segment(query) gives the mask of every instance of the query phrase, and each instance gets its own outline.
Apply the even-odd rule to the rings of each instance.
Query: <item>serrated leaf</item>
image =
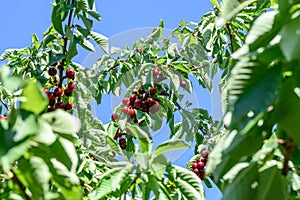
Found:
[[[61,13],[58,12],[58,10],[60,6],[61,5],[57,5],[53,7],[52,14],[51,18],[53,26],[56,31],[62,35],[64,35],[62,23],[63,23],[61,17]]]
[[[148,133],[140,127],[135,125],[132,125],[127,127],[133,134],[138,140],[142,149],[143,154],[144,153],[153,151],[152,150],[153,142],[149,134],[150,133]]]
[[[26,98],[26,100],[21,102],[20,107],[24,110],[35,113],[35,114],[39,114],[43,111],[44,111],[47,105],[48,105],[48,101],[46,96],[47,95],[43,94],[41,85],[33,81],[30,81],[24,88],[22,92],[22,96]]]
[[[95,41],[105,52],[106,53],[110,52],[109,51],[108,38],[103,35],[93,31],[91,31],[91,36]]]
[[[189,199],[199,199],[197,200],[205,199],[204,192],[200,178],[193,172],[190,171],[186,169],[182,168],[178,166],[173,166],[172,169],[167,176],[174,182],[176,186],[180,191],[184,198]]]
[[[172,139],[167,141],[166,141],[162,143],[155,149],[154,153],[157,155],[165,152],[174,150],[182,148],[189,148],[190,146],[182,140],[180,139]]]

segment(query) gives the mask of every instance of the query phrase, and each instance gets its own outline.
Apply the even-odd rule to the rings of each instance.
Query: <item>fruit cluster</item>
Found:
[[[44,91],[47,94],[49,103],[48,106],[48,112],[55,111],[53,110],[59,109],[70,110],[74,107],[73,106],[72,102],[69,101],[69,97],[72,96],[73,91],[75,87],[75,83],[73,81],[75,78],[75,73],[74,69],[70,68],[68,68],[65,72],[65,76],[57,76],[58,72],[57,67],[60,64],[55,64],[57,65],[51,66],[48,70],[48,75],[50,76],[49,80],[50,86],[49,88],[45,88]],[[67,78],[65,86],[63,85],[63,81]]]
[[[208,154],[209,153],[205,150],[202,150],[201,153],[201,157],[197,160],[196,161],[196,162],[192,164],[192,168],[195,174],[202,180],[206,179],[205,178],[205,166],[207,162]]]

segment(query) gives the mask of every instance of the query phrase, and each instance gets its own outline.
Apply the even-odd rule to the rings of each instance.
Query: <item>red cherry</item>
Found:
[[[197,163],[193,163],[192,166],[193,169],[196,169],[197,167]]]
[[[126,106],[125,105],[122,109],[123,114],[124,113],[128,113],[129,108]]]
[[[54,106],[56,101],[54,100],[56,99],[52,99],[50,100],[49,101],[49,106]],[[54,97],[53,96],[53,98],[54,98]]]
[[[155,69],[154,68],[153,73],[154,76],[158,76],[160,73],[161,72],[157,69]]]
[[[194,173],[198,174],[199,172],[200,171],[196,168],[192,171],[194,171]]]
[[[75,72],[72,68],[68,68],[70,69],[67,69],[66,73],[66,77],[73,80],[75,76]]]
[[[55,108],[58,109],[64,109],[65,106],[63,102],[58,102],[55,104]]]
[[[53,92],[48,92],[47,97],[48,95],[48,100],[51,101],[51,100],[55,100],[55,98]]]
[[[55,92],[53,93],[55,97],[59,97],[63,94],[63,90],[61,88],[57,88],[53,91]]]
[[[64,94],[67,96],[71,96],[73,91],[69,88],[67,88],[64,90]]]
[[[148,98],[147,101],[149,104],[150,106],[153,102],[153,99],[152,98]]]
[[[206,150],[202,150],[201,153],[201,154],[203,158],[207,158],[208,156],[208,152]]]
[[[125,97],[122,101],[123,105],[124,103],[126,106],[129,101],[129,99]]]
[[[49,91],[48,89],[44,89],[44,91],[43,89],[44,93],[48,95]]]
[[[150,112],[153,114],[154,114],[159,111],[159,104],[156,100],[154,103],[150,108]]]
[[[3,115],[0,115],[0,121],[1,119],[5,119],[7,118]]]
[[[111,117],[113,121],[117,120],[118,119],[118,115],[119,114],[115,113],[114,114],[113,113]]]
[[[73,108],[73,104],[71,102],[67,102],[65,105],[64,109],[67,111],[67,110],[71,110]]]
[[[130,102],[134,103],[135,99],[136,99],[135,95],[131,95],[130,98]]]
[[[119,145],[126,144],[126,139],[122,138],[119,140],[119,144],[121,144]]]
[[[149,94],[155,94],[156,92],[156,88],[150,88],[149,92],[151,93]]]
[[[134,101],[134,105],[137,107],[141,106],[140,105],[140,101],[141,100],[137,99]]]
[[[139,92],[135,89],[133,89],[132,94],[137,94]]]
[[[122,136],[123,135],[117,132],[114,137],[114,140],[118,140],[116,139],[122,137]]]
[[[120,146],[122,150],[125,150],[126,148],[126,142],[125,144],[121,144]]]
[[[201,169],[203,169],[205,165],[205,163],[200,161],[201,162],[197,162],[197,167]]]
[[[57,73],[57,69],[55,68],[49,68],[48,70],[48,74],[51,76],[55,76]]]
[[[135,115],[135,110],[133,109],[129,109],[129,111],[128,112],[131,117]]]
[[[186,87],[187,83],[185,81],[181,81],[180,84],[181,87],[184,88]]]
[[[75,83],[73,82],[69,82],[68,84],[68,88],[71,90],[73,90],[75,87]]]

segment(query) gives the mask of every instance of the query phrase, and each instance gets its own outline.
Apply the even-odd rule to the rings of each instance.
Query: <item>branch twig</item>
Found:
[[[288,164],[289,161],[291,157],[294,145],[294,141],[290,139],[287,143],[286,146],[286,152],[283,166],[282,173],[285,177],[287,174],[289,169]]]
[[[235,50],[233,44],[233,36],[231,32],[231,29],[229,23],[226,23],[226,27],[228,31],[230,41],[231,53],[234,53]]]
[[[13,175],[12,180],[17,184],[20,189],[23,196],[26,200],[30,200],[31,199],[26,192],[25,193],[26,188],[21,182],[18,178],[14,171],[13,170],[11,171]]]

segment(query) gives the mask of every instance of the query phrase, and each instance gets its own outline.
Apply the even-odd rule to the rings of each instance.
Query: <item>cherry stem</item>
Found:
[[[283,166],[282,173],[282,174],[286,176],[288,172],[289,168],[288,164],[291,157],[294,145],[294,141],[291,139],[290,138],[287,142],[286,147],[286,152]]]
[[[231,53],[234,53],[235,50],[233,44],[233,36],[231,32],[230,24],[228,23],[226,23],[226,27],[228,31],[230,41]]]
[[[18,178],[14,171],[11,171],[13,175],[12,180],[17,184],[20,189],[23,196],[26,200],[30,200],[31,198],[27,195],[25,191],[26,191],[26,188]]]
[[[59,82],[58,87],[61,88],[62,88],[62,84],[64,79],[63,77],[64,67],[66,60],[66,58],[63,58],[62,61],[58,67],[59,69]],[[65,36],[63,36],[63,43],[64,41],[63,48],[63,55],[66,55],[67,54],[67,50],[68,38]],[[67,25],[69,27],[71,27],[73,12],[75,10],[71,9],[69,12],[68,20]],[[70,4],[71,5],[73,5],[75,0],[72,0]],[[60,97],[61,98],[60,96],[58,100],[60,101]]]
[[[4,100],[2,99],[0,99],[1,102],[8,112],[10,110],[8,106]]]

